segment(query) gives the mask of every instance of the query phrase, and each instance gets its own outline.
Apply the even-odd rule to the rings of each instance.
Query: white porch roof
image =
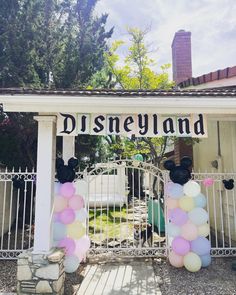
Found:
[[[55,113],[63,112],[72,113],[96,113],[119,114],[155,113],[170,114],[192,114],[196,113],[213,114],[236,114],[236,89],[226,90],[175,91],[132,91],[110,90],[88,90],[66,91],[39,90],[5,89],[0,89],[0,101],[3,105],[4,111],[11,112],[24,112]]]

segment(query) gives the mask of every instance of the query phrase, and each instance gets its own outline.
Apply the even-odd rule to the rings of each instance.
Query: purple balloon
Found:
[[[68,208],[64,209],[61,213],[60,211],[60,217],[59,215],[60,221],[64,224],[70,224],[74,222],[76,216],[74,210],[70,208]]]
[[[186,212],[179,208],[176,208],[171,210],[170,215],[169,217],[171,222],[179,226],[181,226],[187,222],[188,218],[188,214]]]
[[[67,238],[62,239],[58,244],[58,247],[65,248],[65,251],[66,255],[72,255],[74,253],[76,246],[75,241],[73,239],[69,238],[65,237]]]
[[[181,237],[177,237],[173,239],[172,244],[172,249],[175,253],[180,255],[183,256],[187,254],[190,250],[190,245],[189,241],[188,241]]]
[[[53,217],[54,222],[59,222],[60,220],[60,213],[54,212]]]
[[[206,237],[199,236],[198,238],[192,241],[191,242],[191,251],[195,253],[200,256],[206,255],[210,253],[211,247],[211,245],[208,239],[204,238]]]
[[[183,186],[177,183],[170,182],[166,185],[165,190],[165,194],[170,197],[176,199],[177,199],[181,198],[184,194],[183,190]]]

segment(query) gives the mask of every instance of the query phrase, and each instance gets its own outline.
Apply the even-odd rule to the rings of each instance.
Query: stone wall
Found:
[[[24,252],[18,256],[17,269],[17,294],[23,295],[34,294],[43,294],[64,295],[64,287],[65,275],[63,263],[64,257],[64,251],[60,249],[53,249],[48,255],[40,254],[33,254],[31,250]]]

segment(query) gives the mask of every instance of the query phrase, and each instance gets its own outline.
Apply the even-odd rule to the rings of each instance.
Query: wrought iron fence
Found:
[[[13,259],[17,257],[17,255],[25,249],[31,248],[33,245],[34,219],[34,206],[35,186],[36,174],[34,170],[29,172],[26,168],[25,172],[20,170],[17,173],[14,169],[10,172],[7,168],[0,171],[0,259]],[[13,178],[17,183],[17,188],[13,186]]]
[[[168,182],[168,174],[147,163],[127,160],[120,160],[112,162],[98,164],[92,169],[86,169],[82,172],[77,173],[76,183],[77,192],[86,198],[86,204],[89,215],[86,226],[87,232],[91,239],[90,255],[102,253],[112,253],[112,255],[129,256],[147,256],[166,255],[170,247],[165,231],[165,224],[167,220],[163,194],[165,184]],[[0,171],[0,259],[15,259],[20,252],[33,246],[34,228],[34,206],[36,171],[10,171],[5,169]],[[223,184],[222,180],[232,178],[236,181],[236,173],[198,173],[192,173],[192,178],[201,185],[202,192],[207,198],[207,210],[210,216],[209,221],[211,230],[209,238],[212,246],[211,253],[215,257],[236,255],[236,189],[226,190]],[[205,187],[202,181],[206,178],[211,178],[215,181],[211,187]],[[13,185],[13,179],[21,180],[20,184],[17,189]],[[151,232],[148,225],[151,224]]]

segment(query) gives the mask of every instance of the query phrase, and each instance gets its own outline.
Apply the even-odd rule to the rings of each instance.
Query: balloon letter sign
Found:
[[[197,272],[203,267],[209,266],[211,262],[211,258],[210,254],[211,246],[209,240],[206,238],[210,232],[208,221],[208,215],[207,210],[203,209],[206,205],[206,197],[201,192],[201,188],[197,182],[190,180],[191,175],[188,169],[192,163],[191,159],[184,157],[181,161],[180,165],[176,166],[173,161],[166,161],[163,166],[170,171],[170,178],[172,182],[168,183],[165,190],[166,197],[166,204],[168,212],[169,223],[167,227],[167,234],[173,239],[171,245],[172,249],[169,256],[169,261],[172,266],[179,268],[185,266],[186,269],[191,272]]]
[[[66,273],[71,273],[77,270],[81,261],[86,257],[86,253],[90,247],[90,241],[88,237],[85,233],[85,228],[83,224],[88,216],[86,209],[84,207],[84,201],[83,197],[75,193],[75,188],[72,182],[68,182],[74,180],[75,176],[74,169],[76,165],[76,159],[70,159],[67,167],[61,160],[57,162],[57,172],[58,180],[60,177],[60,183],[55,184],[54,213],[53,235],[54,245],[65,249],[65,258],[64,265]]]

